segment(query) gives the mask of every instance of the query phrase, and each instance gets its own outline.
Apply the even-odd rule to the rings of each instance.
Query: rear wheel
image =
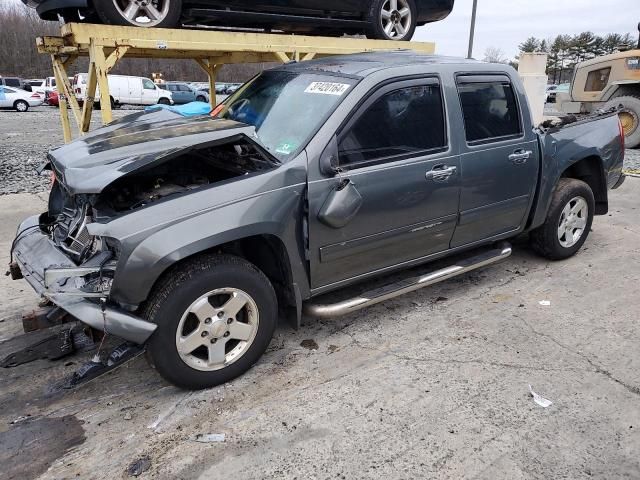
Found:
[[[544,224],[531,233],[532,248],[543,257],[553,260],[560,260],[572,256],[581,248],[589,234],[592,224],[595,207],[595,202],[592,190],[586,183],[580,180],[567,178],[561,178],[558,183]]]
[[[640,97],[632,96],[621,96],[611,100],[605,105],[604,109],[608,109],[614,107],[620,107],[619,116],[625,135],[625,143],[627,148],[635,148],[640,146]]]
[[[208,255],[194,259],[171,272],[156,290],[150,299],[144,316],[159,326],[148,343],[148,354],[153,365],[162,376],[175,385],[189,389],[199,389],[211,387],[228,381],[247,371],[264,353],[273,335],[277,320],[277,300],[272,285],[264,274],[253,265],[241,258],[228,255]]]
[[[148,27],[174,27],[178,25],[181,16],[182,0],[101,0],[94,3],[94,7],[98,16],[105,24],[129,26]]]
[[[29,108],[29,104],[26,101],[22,100],[17,100],[14,104],[14,109],[19,112],[27,112]]]
[[[417,25],[417,11],[414,0],[375,0],[372,5],[369,15],[369,35],[377,39],[401,41],[410,41]]]

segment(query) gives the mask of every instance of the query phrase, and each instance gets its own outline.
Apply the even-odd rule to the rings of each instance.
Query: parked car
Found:
[[[52,90],[45,93],[45,98],[44,103],[51,106],[55,106],[58,107],[59,105],[59,96],[57,90]]]
[[[158,87],[154,82],[147,78],[143,77],[115,75],[108,75],[108,81],[112,107],[123,105],[138,105],[173,104],[172,94]],[[75,75],[72,85],[76,97],[79,102],[84,102],[86,97],[87,79],[86,72]],[[98,87],[94,98],[99,99],[100,93]]]
[[[67,21],[84,20],[108,24],[147,27],[174,27],[180,25],[219,25],[246,28],[260,28],[328,35],[357,34],[365,33],[373,38],[389,40],[410,40],[417,26],[444,19],[450,14],[454,6],[454,0],[327,0],[320,2],[316,0],[285,0],[276,2],[261,0],[256,1],[242,0],[231,2],[219,0],[159,0],[153,1],[125,0],[21,0],[26,4],[36,9],[41,18],[48,20],[57,20],[59,14]]]
[[[565,83],[557,85],[551,85],[547,87],[547,103],[555,103],[556,99],[557,93],[569,93],[570,83]]]
[[[624,147],[619,121],[614,112],[602,113],[569,125],[534,130],[526,95],[516,70],[508,66],[395,51],[343,56],[335,69],[336,57],[283,65],[258,75],[210,115],[188,117],[162,109],[127,116],[48,153],[49,167],[56,173],[47,212],[24,220],[13,243],[11,271],[14,279],[23,275],[36,291],[87,325],[146,347],[155,368],[164,378],[184,388],[202,388],[226,382],[250,368],[268,347],[279,317],[299,325],[302,310],[313,316],[330,317],[350,312],[505,258],[512,250],[506,241],[528,231],[536,252],[555,261],[573,256],[587,240],[594,216],[608,213],[608,189],[621,185]],[[366,279],[437,259],[449,259],[446,267],[342,300],[329,300],[322,295]]]
[[[0,108],[6,108],[13,109],[19,112],[26,112],[31,107],[42,105],[43,101],[43,95],[34,92],[30,92],[16,88],[0,85]]]
[[[31,86],[23,79],[19,77],[14,77],[0,76],[0,85],[11,87],[26,91],[31,92]]]
[[[209,102],[209,95],[206,91],[195,89],[192,85],[182,82],[166,82],[162,84],[157,84],[160,88],[171,92],[172,97],[175,104],[184,104],[196,101],[203,102]]]

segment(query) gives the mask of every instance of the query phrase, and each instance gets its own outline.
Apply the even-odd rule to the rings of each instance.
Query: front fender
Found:
[[[299,286],[303,295],[308,291],[308,277],[303,261],[303,251],[299,240],[301,229],[298,220],[302,218],[301,205],[301,190],[293,187],[268,194],[246,199],[224,207],[206,211],[162,227],[143,238],[130,237],[124,241],[122,251],[115,274],[111,295],[115,301],[124,305],[136,306],[145,300],[159,277],[170,267],[187,258],[226,243],[258,235],[272,235],[281,240],[287,253],[293,281]]]

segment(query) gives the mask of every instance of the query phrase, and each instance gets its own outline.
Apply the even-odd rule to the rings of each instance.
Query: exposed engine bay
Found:
[[[254,145],[246,143],[237,143],[192,150],[148,170],[139,171],[121,178],[107,187],[99,196],[96,208],[106,215],[138,209],[163,198],[197,189],[233,178],[269,169],[274,166],[273,160],[269,160]]]
[[[89,235],[87,225],[93,221],[104,222],[110,219],[144,207],[171,196],[183,194],[234,178],[269,170],[276,165],[275,161],[255,145],[247,142],[237,142],[195,149],[168,157],[166,161],[133,172],[120,178],[105,188],[100,194],[70,196],[58,179],[54,182],[50,196],[48,213],[41,218],[41,228],[47,231],[57,246],[63,250],[79,265],[94,255],[104,247]]]

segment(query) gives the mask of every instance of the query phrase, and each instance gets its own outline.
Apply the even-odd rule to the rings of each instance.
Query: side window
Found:
[[[185,85],[180,85],[179,87],[180,91],[187,92],[191,92],[191,90]]]
[[[143,79],[143,88],[145,89],[154,90],[156,89],[155,85],[151,80],[147,79]]]
[[[447,145],[442,97],[439,84],[432,84],[397,89],[383,95],[366,109],[340,138],[339,149],[339,162],[341,166],[353,166],[379,160],[392,159],[400,156],[444,148]]]
[[[611,67],[601,69],[589,72],[587,78],[585,87],[585,91],[590,92],[599,92],[603,90],[608,85],[609,78],[611,71]]]
[[[491,81],[479,83],[464,83],[458,84],[458,90],[463,112],[466,136],[467,142],[489,141],[493,139],[501,139],[512,136],[519,136],[522,132],[517,104],[511,83],[504,81]]]

